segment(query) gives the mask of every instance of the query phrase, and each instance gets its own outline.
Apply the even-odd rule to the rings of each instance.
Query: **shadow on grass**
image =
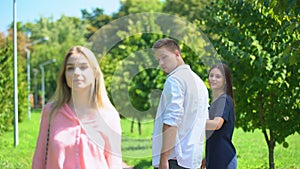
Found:
[[[139,150],[151,149],[153,147],[149,146],[146,145],[144,146],[137,145],[138,146],[134,146],[126,147],[122,148],[122,150],[130,151]]]
[[[141,160],[139,163],[134,166],[134,169],[147,169],[152,166],[152,164],[151,160]]]

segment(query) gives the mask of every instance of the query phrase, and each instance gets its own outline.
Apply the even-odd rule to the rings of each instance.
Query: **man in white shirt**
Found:
[[[163,72],[168,75],[167,77],[161,97],[156,116],[155,121],[152,140],[152,164],[154,168],[165,169],[182,169],[186,168],[195,169],[199,168],[201,164],[205,138],[205,123],[208,116],[208,92],[205,85],[199,76],[190,69],[190,66],[185,64],[182,58],[179,46],[173,39],[165,38],[157,41],[152,48]]]

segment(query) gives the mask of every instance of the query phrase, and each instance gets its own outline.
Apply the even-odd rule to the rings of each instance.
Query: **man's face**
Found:
[[[156,58],[158,61],[163,72],[167,74],[168,74],[174,70],[179,64],[178,57],[179,57],[179,53],[178,51],[172,52],[164,47],[155,50],[155,54]]]

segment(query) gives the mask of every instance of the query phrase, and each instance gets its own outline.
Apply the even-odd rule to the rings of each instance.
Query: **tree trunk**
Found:
[[[140,136],[142,134],[141,121],[139,117],[137,117],[138,123],[137,121],[138,125],[138,130]],[[134,131],[134,125],[135,121],[134,123],[134,118],[133,116],[131,123],[131,133],[135,132]]]
[[[265,128],[266,124],[264,114],[264,108],[263,110],[264,105],[262,104],[265,102],[261,102],[260,107],[259,105],[259,110],[260,118],[262,126],[262,131],[264,135],[266,142],[268,146],[269,160],[269,167],[270,169],[274,169],[274,155],[275,141],[273,133],[274,132],[270,129],[269,128],[270,133],[270,137],[268,136],[266,126]],[[263,100],[263,95],[261,94],[259,94],[259,99],[262,100]]]
[[[275,144],[275,140],[274,136],[273,131],[272,129],[269,129],[270,136],[268,145],[269,155],[269,167],[270,169],[274,169],[275,168],[274,159],[274,152]],[[273,103],[271,103],[270,106],[270,110],[271,110],[275,109],[273,107]],[[274,94],[272,93],[271,92],[270,97],[273,98]]]
[[[134,118],[133,116],[131,123],[131,133],[135,132],[134,131]]]
[[[139,119],[138,123],[139,135],[143,134],[142,133],[141,123]]]
[[[274,147],[269,146],[268,150],[269,148],[269,167],[270,169],[274,169],[275,168],[274,157]]]
[[[274,169],[275,167],[274,159],[274,155],[275,141],[273,137],[273,133],[271,129],[270,132],[270,140],[268,137],[266,130],[263,130],[263,135],[264,133],[265,139],[266,141],[268,146],[269,160],[269,167],[270,169]]]

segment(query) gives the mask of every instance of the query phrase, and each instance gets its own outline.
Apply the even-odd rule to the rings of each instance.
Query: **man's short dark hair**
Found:
[[[159,49],[163,47],[165,47],[171,51],[173,51],[178,50],[180,53],[180,48],[178,44],[175,40],[168,38],[165,38],[161,39],[155,42],[153,46],[152,47],[153,50],[155,50]]]

